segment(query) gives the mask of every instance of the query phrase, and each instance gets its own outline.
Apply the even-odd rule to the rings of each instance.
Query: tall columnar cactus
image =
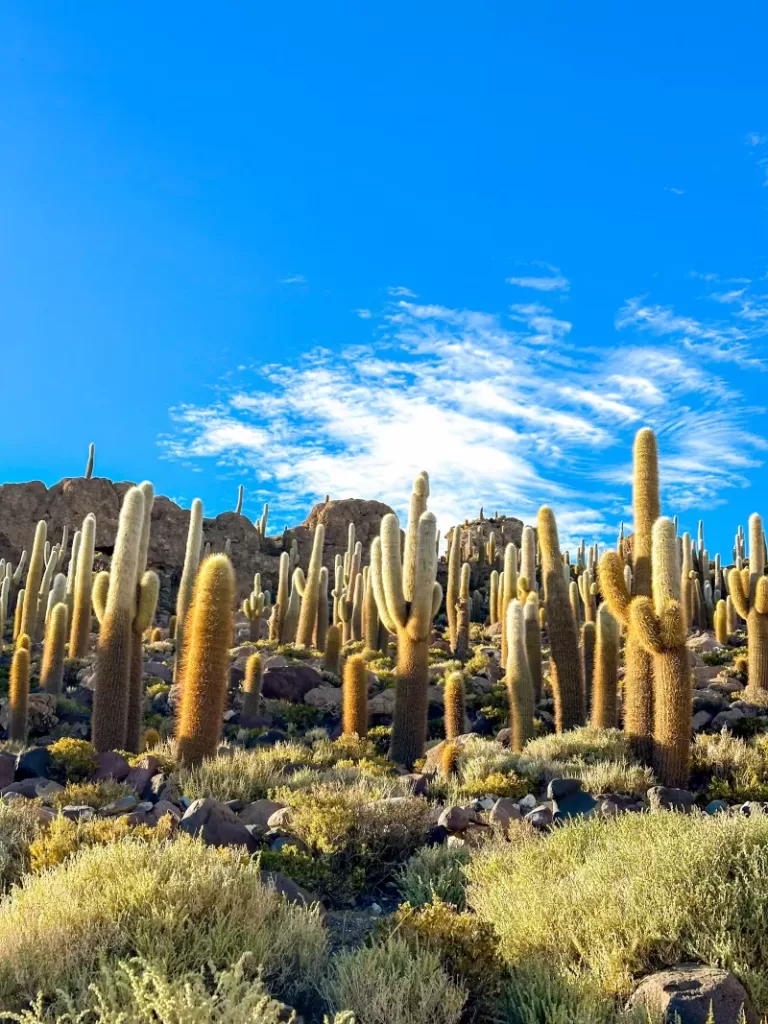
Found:
[[[183,669],[181,704],[178,717],[176,735],[179,758],[184,765],[195,765],[216,754],[221,733],[226,702],[230,665],[229,652],[233,626],[233,607],[236,589],[234,572],[230,560],[224,555],[211,555],[200,565],[189,615],[188,632]]]
[[[648,428],[642,428],[636,436],[634,446],[633,508],[635,521],[632,584],[634,595],[651,597],[652,553],[652,526],[659,514],[658,455],[655,434]],[[624,653],[626,666],[623,695],[624,730],[644,759],[650,759],[654,726],[654,659],[629,629]],[[631,597],[625,578],[623,560],[614,552],[606,552],[600,562],[599,577],[601,590],[614,619],[627,629],[629,623],[629,602]]]
[[[73,658],[82,658],[86,656],[89,644],[92,618],[91,611],[93,580],[93,561],[95,550],[95,533],[96,523],[94,515],[90,514],[85,517],[80,535],[80,541],[76,567],[72,574],[74,581],[72,591],[72,609],[69,656]]]
[[[334,585],[331,596],[333,600],[331,618],[333,626],[341,623],[340,602],[343,597],[344,583],[344,577],[343,560],[341,554],[335,555],[334,574]]]
[[[446,739],[452,740],[466,732],[466,717],[464,679],[463,674],[459,671],[447,673],[445,678],[444,689],[444,712],[445,734]]]
[[[714,615],[714,629],[717,642],[723,645],[727,645],[729,637],[728,627],[727,606],[726,601],[721,599],[717,603]]]
[[[9,575],[4,575],[0,584],[0,637],[4,636],[6,619],[7,621],[10,596],[11,579]]]
[[[329,626],[326,636],[322,666],[323,671],[329,672],[337,676],[340,676],[340,657],[342,641],[341,628],[336,624]]]
[[[317,651],[322,652],[325,648],[327,633],[329,626],[329,612],[328,589],[329,576],[327,568],[324,565],[321,569],[316,622],[314,629],[314,645]]]
[[[595,664],[596,630],[595,622],[587,621],[581,627],[581,651],[585,691],[585,707],[588,715],[591,707],[594,670]]]
[[[72,550],[67,572],[66,595],[66,601],[68,609],[68,618],[71,623],[74,611],[74,600],[77,565],[82,538],[82,531],[78,530],[74,533],[72,545]]]
[[[244,487],[241,483],[238,487],[238,494],[235,512],[236,515],[240,515],[242,512],[244,492]]]
[[[302,568],[296,567],[293,573],[290,592],[280,642],[284,644],[291,644],[295,643],[303,594],[305,589],[305,580]]]
[[[95,444],[90,442],[88,457],[85,472],[85,479],[91,479],[93,474],[95,455]]]
[[[528,582],[528,586],[531,590],[535,589],[536,579],[536,536],[533,527],[529,526],[524,526],[522,534],[520,576],[525,578]]]
[[[541,548],[541,561],[546,607],[547,628],[550,644],[550,676],[555,702],[556,731],[561,733],[585,722],[584,691],[577,627],[570,606],[563,571],[555,516],[550,508],[545,506],[538,511],[538,535]]]
[[[21,630],[21,624],[23,616],[24,606],[26,602],[26,593],[25,589],[21,589],[17,595],[17,601],[15,611],[12,637],[15,644],[21,635],[27,636],[27,634],[23,634]]]
[[[289,553],[284,551],[280,554],[277,596],[273,615],[275,620],[274,638],[282,643],[285,623],[290,598],[289,593],[290,559]]]
[[[317,617],[325,531],[324,524],[318,523],[315,528],[313,543],[301,606],[297,629],[296,642],[298,647],[311,647]]]
[[[457,644],[457,606],[459,599],[460,581],[462,563],[461,558],[461,529],[457,524],[453,529],[449,551],[447,583],[446,588],[446,612],[448,623],[450,650],[455,653]]]
[[[46,631],[40,681],[43,688],[47,693],[57,696],[61,693],[63,676],[65,647],[68,617],[67,605],[63,602],[58,602],[53,606],[49,619]]]
[[[153,484],[149,481],[144,481],[138,486],[144,498],[144,514],[137,566],[137,579],[141,578],[147,570],[152,512],[155,497]]]
[[[507,623],[506,610],[511,600],[517,596],[518,586],[518,576],[517,567],[518,553],[517,548],[514,544],[510,543],[505,546],[504,559],[504,568],[500,582],[499,606],[498,613],[502,628],[501,635],[501,663],[505,666],[507,655],[507,640],[506,629]]]
[[[363,624],[364,586],[364,577],[362,571],[356,575],[354,583],[352,607],[351,628],[352,640],[357,642],[363,639]]]
[[[523,605],[515,598],[510,603],[507,610],[508,655],[506,663],[506,684],[508,693],[510,712],[510,745],[513,752],[519,753],[534,733],[534,692],[527,658],[524,615]]]
[[[410,548],[406,537],[405,556],[401,564],[400,529],[396,514],[388,514],[382,520],[380,537],[374,540],[371,550],[371,571],[379,614],[387,629],[397,637],[396,698],[390,754],[394,761],[410,765],[423,754],[427,735],[429,644],[433,619],[442,600],[442,590],[436,579],[437,560],[435,543],[437,527],[435,518],[431,513],[421,512],[417,525],[409,522],[407,535],[412,537]],[[418,512],[426,501],[428,490],[427,475],[423,474],[415,481],[411,512]]]
[[[17,639],[12,659],[9,683],[9,695],[10,715],[8,729],[8,739],[22,743],[26,742],[27,734],[28,701],[30,677],[30,639],[28,634],[21,633]]]
[[[109,588],[98,642],[96,666],[96,683],[92,721],[92,741],[98,752],[125,748],[131,670],[132,628],[136,608],[137,566],[144,511],[144,497],[139,487],[132,487],[126,492],[121,510],[110,571]]]
[[[25,599],[20,624],[20,631],[33,639],[36,633],[38,598],[42,581],[45,562],[45,547],[47,536],[47,526],[45,521],[41,520],[37,524],[25,587]]]
[[[380,624],[371,575],[367,566],[364,573],[363,618],[363,638],[365,649],[376,650],[379,644],[379,636]]]
[[[266,537],[266,534],[268,522],[269,504],[265,503],[263,507],[263,511],[258,526],[258,532],[262,538]]]
[[[47,632],[49,619],[53,608],[59,602],[65,603],[66,599],[66,576],[62,573],[58,573],[54,578],[53,582],[48,594],[45,616],[45,628]]]
[[[263,673],[263,665],[261,657],[257,652],[249,656],[246,662],[243,686],[244,698],[240,721],[241,727],[249,728],[249,722],[253,722],[258,716],[260,708]]]
[[[489,585],[489,616],[490,624],[493,625],[498,622],[499,618],[498,612],[499,584],[499,575],[498,571],[494,569],[490,574]]]
[[[577,631],[577,633],[580,629],[581,621],[581,605],[578,585],[576,581],[571,580],[568,585],[568,594],[571,611]]]
[[[203,502],[197,498],[192,501],[185,553],[184,564],[176,604],[176,637],[174,667],[174,682],[178,678],[184,654],[185,630],[185,621],[190,605],[201,556],[203,540]]]
[[[692,625],[694,616],[693,595],[693,590],[691,586],[691,575],[693,571],[692,546],[690,534],[684,533],[682,539],[681,586],[681,604],[686,631]]]
[[[738,628],[738,617],[731,595],[729,594],[726,599],[726,611],[727,631],[729,635],[736,632]]]
[[[764,575],[765,563],[762,521],[760,515],[754,514],[749,519],[749,566],[741,570],[733,568],[728,575],[728,588],[735,610],[747,623],[748,665],[748,687],[755,693],[768,690],[768,578]]]
[[[528,663],[533,689],[535,702],[540,699],[542,687],[542,659],[540,611],[538,595],[533,591],[529,591],[526,597],[523,606],[525,630],[525,644]]]
[[[691,679],[686,641],[687,631],[680,602],[681,579],[677,556],[676,534],[672,519],[659,518],[653,528],[653,599],[643,596],[635,597],[630,606],[631,631],[654,659],[654,674],[656,689],[654,712],[654,750],[653,763],[656,776],[663,786],[684,787],[688,784],[690,755]]]
[[[598,609],[596,627],[596,640],[592,694],[591,723],[596,728],[615,728],[617,724],[617,698],[619,655],[619,635],[617,622],[611,615],[607,604],[603,602]]]
[[[154,618],[159,594],[159,577],[152,571],[145,571],[138,583],[134,605],[134,614],[132,623],[131,658],[128,703],[126,718],[126,730],[125,749],[137,753],[141,751],[143,738],[143,704],[144,700],[143,663],[143,651],[142,638],[145,631],[149,629]]]
[[[361,738],[366,738],[368,728],[368,676],[367,663],[361,655],[352,655],[346,661],[344,666],[342,688],[342,729],[344,736],[356,735]]]
[[[49,549],[46,556],[45,567],[41,581],[37,601],[37,613],[35,619],[35,630],[30,636],[34,642],[39,642],[43,639],[49,592],[53,583],[58,563],[59,551],[58,545]]]
[[[350,523],[350,548],[345,555],[344,568],[344,587],[339,601],[338,608],[340,619],[343,624],[343,639],[345,644],[354,639],[354,634],[356,621],[355,608],[355,595],[362,557],[362,546],[360,542],[354,543],[354,524]],[[360,614],[362,610],[360,606]]]

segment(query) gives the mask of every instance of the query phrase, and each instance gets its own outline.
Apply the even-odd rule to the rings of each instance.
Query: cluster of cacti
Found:
[[[733,606],[740,617],[746,621],[748,648],[748,686],[755,691],[768,691],[768,579],[765,575],[766,560],[765,555],[765,540],[761,517],[754,513],[749,519],[749,565],[743,568],[733,567],[728,576],[728,587]]]
[[[270,607],[270,597],[268,591],[261,591],[261,575],[257,572],[254,577],[254,582],[251,594],[243,600],[241,609],[249,623],[249,634],[251,642],[261,639],[261,627],[262,619],[269,617]]]
[[[426,510],[429,487],[427,473],[421,473],[414,483],[404,549],[401,556],[400,527],[396,514],[388,514],[382,519],[380,537],[374,540],[371,549],[371,572],[379,615],[386,628],[397,637],[396,698],[390,752],[394,761],[410,765],[423,754],[427,732],[429,669],[429,644],[433,619],[442,601],[442,590],[437,581],[436,518]]]
[[[296,637],[297,646],[306,647],[311,646],[315,631],[318,612],[325,528],[322,524],[318,524],[315,529],[313,544],[308,570],[304,584]]]

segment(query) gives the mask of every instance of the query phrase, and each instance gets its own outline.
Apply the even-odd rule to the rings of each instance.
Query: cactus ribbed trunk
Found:
[[[141,751],[143,743],[143,708],[144,694],[143,671],[143,652],[141,632],[132,627],[131,646],[131,658],[128,702],[126,716],[126,734],[125,749],[132,752],[137,753]]]
[[[542,687],[542,665],[541,628],[538,601],[534,596],[534,600],[527,599],[524,612],[525,622],[525,645],[535,702],[540,699]]]
[[[672,650],[654,655],[654,668],[657,691],[654,716],[654,736],[653,767],[658,781],[665,786],[684,788],[688,785],[690,766],[690,722],[692,697],[687,647],[682,645]]]
[[[394,762],[411,767],[416,760],[423,756],[427,737],[429,648],[427,640],[412,640],[406,629],[399,629],[397,634],[396,701],[393,722],[390,757]]]
[[[8,729],[8,739],[14,741],[22,743],[26,742],[27,734],[27,716],[30,674],[30,656],[29,645],[24,646],[20,641],[27,634],[21,634],[12,658],[9,683],[9,693],[10,715]]]
[[[582,625],[581,636],[581,650],[583,667],[585,708],[588,716],[591,707],[595,659],[596,629],[593,621],[587,621]]]
[[[513,752],[519,753],[534,733],[534,693],[527,658],[525,643],[525,628],[523,608],[516,598],[509,603],[506,615],[507,621],[508,651],[505,679],[508,695],[510,714],[510,746]]]
[[[84,658],[88,651],[92,621],[91,607],[93,580],[93,562],[95,547],[95,519],[91,516],[86,516],[81,533],[77,564],[73,572],[74,580],[73,602],[69,656],[73,658]]]
[[[444,712],[445,738],[451,740],[464,733],[466,728],[465,694],[463,677],[461,672],[450,672],[445,680],[444,689]]]
[[[41,668],[40,682],[45,692],[57,696],[61,693],[63,678],[64,659],[67,624],[67,606],[63,601],[53,607],[46,632],[43,662]]]
[[[367,665],[364,658],[359,655],[354,655],[346,660],[343,675],[342,704],[342,729],[344,736],[356,735],[360,738],[366,738],[368,727],[368,687],[367,678],[368,674]]]
[[[617,722],[618,650],[618,624],[611,617],[606,606],[602,604],[598,611],[592,698],[591,722],[594,728],[616,728]]]
[[[747,625],[748,665],[748,688],[757,692],[765,692],[768,688],[768,615],[761,614],[753,607],[750,611],[746,621]]]
[[[252,654],[247,659],[245,669],[245,676],[243,685],[244,697],[243,706],[240,718],[241,725],[248,727],[248,722],[256,718],[259,713],[260,708],[263,673],[262,661],[259,654]]]

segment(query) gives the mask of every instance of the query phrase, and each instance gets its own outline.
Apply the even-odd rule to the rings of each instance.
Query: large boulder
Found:
[[[666,1021],[682,1024],[738,1024],[743,1019],[746,1024],[759,1024],[759,1019],[743,986],[729,971],[709,966],[689,963],[664,970],[648,976],[641,981],[630,999],[630,1008],[646,1008],[655,1014],[663,1014]]]
[[[321,686],[323,682],[321,674],[310,666],[300,663],[296,663],[277,668],[270,668],[264,673],[262,685],[262,694],[264,698],[287,700],[293,702],[302,702],[307,693]]]
[[[193,801],[186,810],[179,824],[180,829],[192,835],[201,835],[205,844],[218,847],[243,846],[251,853],[255,853],[258,848],[258,843],[233,811],[223,803],[212,798],[201,798]]]

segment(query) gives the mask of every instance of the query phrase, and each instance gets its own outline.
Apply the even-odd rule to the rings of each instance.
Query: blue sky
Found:
[[[594,3],[386,4],[114,4],[9,0],[0,9],[0,340],[3,374],[2,480],[57,479],[82,472],[89,440],[97,443],[97,472],[118,479],[152,479],[158,490],[186,504],[199,494],[209,515],[232,507],[241,481],[251,517],[270,499],[273,528],[297,521],[322,495],[379,497],[402,509],[414,474],[426,468],[432,477],[432,506],[444,527],[483,506],[531,520],[540,502],[553,504],[565,535],[611,540],[628,511],[630,438],[646,422],[660,431],[664,510],[692,530],[703,515],[709,547],[727,553],[737,524],[766,506],[768,343],[768,82],[763,51],[768,19],[764,5]]]

